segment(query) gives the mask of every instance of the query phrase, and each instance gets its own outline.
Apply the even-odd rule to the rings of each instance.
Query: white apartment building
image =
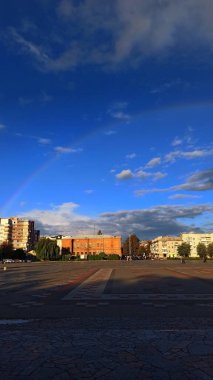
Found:
[[[183,233],[178,237],[172,236],[174,237],[168,236],[159,236],[152,240],[151,247],[151,252],[154,257],[159,258],[169,258],[169,257],[173,258],[178,256],[178,246],[185,242],[190,244],[191,248],[190,257],[198,257],[197,252],[197,245],[200,243],[204,243],[207,247],[208,244],[213,242],[213,233]]]
[[[152,240],[151,247],[150,246],[151,252],[151,253],[154,257],[159,258],[177,257],[178,253],[177,249],[180,244],[182,244],[182,241],[180,237],[163,236],[159,236]]]
[[[12,238],[12,223],[11,219],[5,218],[0,218],[0,245],[3,242],[10,242]]]
[[[193,257],[197,257],[197,245],[200,243],[202,243],[208,246],[208,244],[213,242],[213,233],[184,233],[180,235],[182,242],[186,242],[186,243],[190,244],[191,248],[190,256]]]
[[[14,249],[16,249],[20,248],[25,250],[28,251],[32,249],[34,244],[35,236],[34,225],[34,221],[31,221],[15,217],[10,217],[12,218],[0,218],[0,244],[4,242],[7,242],[12,243]]]

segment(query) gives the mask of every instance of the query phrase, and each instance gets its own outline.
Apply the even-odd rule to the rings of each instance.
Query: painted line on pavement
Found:
[[[95,273],[88,278],[64,297],[63,300],[70,300],[77,299],[81,300],[86,299],[97,299],[101,298],[107,283],[111,275],[112,271],[112,269],[100,269]]]

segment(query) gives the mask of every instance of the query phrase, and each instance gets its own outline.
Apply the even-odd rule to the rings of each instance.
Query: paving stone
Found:
[[[186,272],[187,282],[181,285],[175,276],[179,276],[180,268],[177,263],[132,263],[128,267],[123,263],[86,263],[64,264],[61,273],[53,263],[45,264],[33,275],[33,264],[29,273],[22,272],[23,278],[29,278],[29,285],[34,288],[32,295],[26,284],[14,293],[15,281],[15,273],[10,277],[11,287],[7,289],[7,294],[1,306],[0,313],[2,320],[15,318],[11,324],[0,324],[0,343],[1,347],[0,364],[1,380],[24,380],[93,379],[114,380],[122,379],[155,380],[208,380],[213,378],[212,367],[213,346],[212,291],[204,278],[206,274],[199,270],[200,266],[196,263],[187,264]],[[157,287],[152,273],[168,277],[168,272],[171,279]],[[77,290],[73,294],[80,296],[79,301],[75,299],[63,300],[72,288]],[[141,291],[144,276],[153,277],[150,283]],[[17,319],[29,321],[24,324],[14,323]],[[40,282],[36,281],[41,274],[44,269],[44,276]],[[97,284],[97,277],[103,280],[102,287]],[[211,264],[209,264],[208,277],[213,273]],[[140,285],[137,285],[136,278],[140,278]],[[48,274],[47,268],[51,268],[52,272]],[[72,285],[70,279],[75,280]],[[172,273],[171,268],[176,269]]]

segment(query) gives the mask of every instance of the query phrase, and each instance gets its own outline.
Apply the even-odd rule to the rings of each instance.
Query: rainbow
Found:
[[[43,172],[58,159],[60,158],[60,154],[54,154],[51,158],[46,161],[25,179],[15,191],[3,205],[1,208],[1,215],[4,215],[9,212],[10,209],[15,202],[27,187]],[[201,102],[200,101],[196,102],[188,103],[171,104],[155,108],[145,110],[142,112],[134,115],[134,122],[140,121],[138,120],[145,115],[150,114],[169,111],[174,110],[180,110],[192,108],[196,107],[197,108],[207,107],[213,105],[213,99]],[[82,143],[85,140],[94,136],[98,132],[103,132],[107,129],[120,126],[118,125],[123,125],[123,121],[113,121],[110,126],[108,123],[107,127],[101,128],[98,126],[88,133],[85,133],[78,142]]]
[[[37,177],[51,165],[57,158],[58,157],[54,157],[46,161],[28,176],[25,179],[19,186],[16,190],[5,203],[1,209],[1,213],[2,215],[6,215],[9,211],[11,207],[23,192],[33,181],[36,177]]]

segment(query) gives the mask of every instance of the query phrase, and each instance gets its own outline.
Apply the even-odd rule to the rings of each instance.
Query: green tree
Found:
[[[3,242],[0,246],[0,259],[3,260],[8,258],[12,258],[13,251],[13,247],[11,243],[7,242]]]
[[[131,234],[124,242],[123,247],[123,254],[126,255],[136,256],[138,255],[139,247],[139,239],[135,234]]]
[[[190,244],[183,242],[182,244],[178,246],[177,251],[178,249],[178,254],[180,257],[184,259],[185,258],[190,256],[191,247]]]
[[[138,255],[142,256],[146,256],[146,250],[145,246],[139,246],[138,253]]]
[[[211,258],[213,258],[213,242],[209,244],[208,243],[207,250],[207,255]]]
[[[12,258],[16,260],[16,259],[19,260],[25,260],[26,258],[26,254],[24,250],[20,248],[15,250],[14,250],[12,254]]]
[[[61,254],[61,260],[64,261],[69,261],[71,258],[70,248],[68,247],[62,247]]]
[[[199,243],[197,246],[197,253],[201,259],[206,260],[207,254],[207,249],[205,244],[203,243]]]
[[[38,258],[42,260],[58,260],[60,256],[59,253],[60,253],[60,249],[57,245],[57,244],[56,240],[54,240],[47,238],[41,238],[35,246],[35,251]]]
[[[139,246],[138,254],[142,256],[145,256],[147,258],[151,257],[151,241],[147,241],[146,243]]]

